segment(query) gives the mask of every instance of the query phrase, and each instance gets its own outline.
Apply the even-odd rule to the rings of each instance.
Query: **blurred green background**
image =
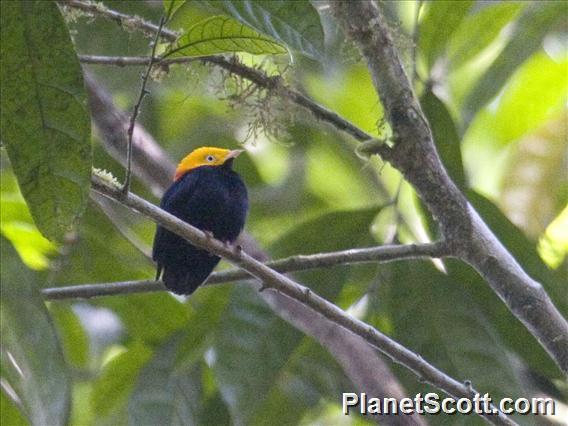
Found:
[[[2,425],[27,424],[17,406],[33,396],[33,381],[41,382],[50,396],[38,410],[60,407],[60,417],[73,425],[164,424],[367,424],[373,419],[340,415],[341,392],[356,390],[327,350],[277,317],[251,286],[241,283],[202,288],[187,300],[163,293],[118,296],[82,301],[48,301],[47,312],[35,312],[32,307],[43,305],[37,288],[151,278],[155,268],[149,258],[155,224],[115,205],[110,216],[91,200],[79,225],[58,245],[40,235],[21,195],[5,150],[1,150],[2,298],[29,308],[14,311],[3,307],[2,330],[5,347],[33,329],[38,334],[34,346],[22,349],[27,358],[28,389],[23,396],[11,387],[9,352],[2,352]],[[568,312],[567,266],[568,236],[567,180],[568,138],[567,113],[568,65],[566,13],[556,2],[474,1],[422,3],[407,1],[383,4],[408,73],[412,77],[446,168],[484,219],[531,276],[541,282],[564,315]],[[355,142],[296,106],[209,65],[197,63],[173,66],[151,81],[139,121],[175,162],[196,147],[204,145],[246,149],[234,166],[250,188],[251,210],[246,229],[273,258],[392,243],[426,242],[436,238],[436,226],[414,192],[395,169],[377,158],[361,159],[355,153]],[[567,382],[537,342],[506,309],[481,278],[466,265],[451,260],[440,262],[418,261],[334,268],[294,274],[296,279],[407,346],[458,380],[471,380],[478,391],[491,393],[495,398],[549,394],[566,404]],[[362,58],[336,29],[324,2],[315,2],[312,13],[301,18],[317,28],[301,34],[315,51],[292,48],[291,55],[261,56],[238,54],[243,62],[283,76],[285,81],[374,135],[388,134],[388,126],[381,123],[382,109]],[[67,11],[65,16],[78,53],[117,56],[147,55],[149,38],[108,21]],[[111,95],[117,106],[130,112],[138,95],[142,67],[83,66]],[[163,10],[160,2],[104,1],[106,7],[157,22]],[[123,169],[108,153],[93,132],[94,165],[122,179]],[[398,365],[391,367],[409,395],[432,390]],[[429,416],[429,424],[479,424],[482,420],[469,417]],[[199,11],[190,8],[179,11],[172,25],[198,19]],[[159,200],[143,183],[135,180],[133,191],[156,204]],[[521,424],[535,424],[535,418],[518,417]],[[287,2],[291,17],[299,2]]]

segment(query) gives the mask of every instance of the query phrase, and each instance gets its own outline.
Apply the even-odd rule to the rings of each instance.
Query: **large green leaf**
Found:
[[[311,339],[304,338],[300,345],[294,352],[288,361],[285,367],[271,388],[265,402],[256,413],[252,423],[259,425],[267,425],[267,419],[279,419],[279,424],[286,425],[294,425],[299,424],[309,411],[313,410],[322,398],[333,403],[338,403],[343,392],[353,391],[353,385],[345,375],[341,368],[327,350]]]
[[[141,370],[128,404],[129,424],[134,425],[193,425],[198,423],[198,413],[202,396],[201,384],[199,369],[195,367],[181,370],[176,369],[176,361],[180,345],[184,337],[183,332],[176,334],[169,339],[155,352],[154,356],[146,366]]]
[[[141,279],[148,279],[153,275],[154,269],[150,261],[146,258],[125,238],[95,204],[91,202],[77,231],[71,252],[66,256],[61,268],[57,272],[56,281],[59,285]],[[131,216],[130,217],[131,224],[135,224],[138,218]]]
[[[111,309],[120,319],[126,328],[129,337],[151,345],[158,344],[175,332],[187,326],[190,317],[184,304],[165,292],[160,293],[138,294],[106,298],[96,303]]]
[[[73,367],[79,368],[83,368],[87,367],[89,352],[89,342],[88,337],[79,319],[70,307],[62,302],[50,305],[49,311],[59,332],[66,359]]]
[[[428,2],[427,9],[421,21],[419,31],[419,50],[423,55],[426,61],[427,68],[430,69],[438,57],[443,54],[447,44],[451,39],[453,33],[458,27],[474,3],[474,1],[469,0],[460,2],[450,1],[444,1]]]
[[[539,52],[528,59],[509,81],[500,98],[498,106],[492,118],[490,125],[497,141],[503,145],[517,140],[529,132],[538,128],[552,118],[561,115],[566,106],[566,98],[568,91],[568,49],[562,57],[554,59],[544,52]],[[565,122],[565,116],[560,121]]]
[[[181,36],[164,56],[180,56],[195,57],[234,52],[245,52],[253,54],[287,54],[286,48],[271,38],[262,34],[232,18],[224,16],[214,16],[197,23]]]
[[[14,249],[6,239],[1,236],[1,276],[0,285],[2,297],[0,301],[0,307],[2,343],[1,362],[2,379],[7,381],[17,395],[30,422],[35,425],[63,425],[67,423],[70,407],[70,378],[56,334],[40,294],[37,276],[23,265]]]
[[[200,368],[203,362],[203,356],[208,347],[209,338],[215,331],[221,314],[228,300],[228,288],[220,286],[213,286],[200,289],[189,299],[190,318],[188,327],[173,334],[156,349],[152,358],[140,371],[136,380],[136,385],[129,399],[128,410],[130,424],[211,424],[204,422],[202,416],[209,415],[203,407],[216,402],[220,398],[207,399],[201,389]]]
[[[29,424],[22,415],[22,414],[18,409],[13,401],[5,394],[5,390],[3,388],[0,394],[0,424],[4,425],[17,426],[26,426]]]
[[[448,56],[452,67],[457,68],[464,63],[473,59],[496,39],[502,31],[503,27],[514,19],[526,4],[522,2],[508,1],[510,2],[496,2],[486,5],[475,13],[466,17],[457,29],[449,42],[448,49]]]
[[[263,34],[267,35],[281,43],[313,59],[320,60],[324,58],[323,48],[324,36],[318,13],[308,0],[303,0],[292,2],[281,0],[263,0],[259,1],[241,0],[230,1],[226,0],[206,0],[202,1],[188,1],[177,9],[177,14],[182,13],[186,8],[193,9],[199,8],[203,12],[216,15],[222,14],[227,15]]]
[[[465,122],[469,123],[479,109],[485,105],[499,93],[516,68],[541,47],[543,39],[549,34],[556,24],[560,23],[565,16],[565,9],[566,5],[562,2],[546,1],[548,2],[536,2],[527,7],[516,22],[508,43],[486,72],[471,89],[464,103],[462,110]]]
[[[125,351],[117,355],[105,364],[100,375],[94,383],[91,401],[91,405],[97,419],[97,424],[110,424],[123,423],[126,418],[126,404],[130,394],[134,388],[137,376],[146,363],[152,358],[152,350],[147,346],[137,341],[127,346]]]
[[[84,211],[88,197],[91,166],[90,118],[86,108],[86,97],[80,65],[64,21],[55,2],[49,1],[1,2],[1,43],[0,55],[2,63],[1,80],[2,89],[0,123],[2,137],[23,194],[30,208],[31,213],[39,229],[47,238],[60,240]]]
[[[230,409],[233,421],[238,424],[249,424],[263,410],[274,411],[274,402],[271,395],[284,395],[281,388],[301,389],[301,383],[296,387],[288,381],[290,362],[303,337],[301,333],[274,315],[273,311],[259,297],[254,288],[239,286],[234,289],[230,302],[218,328],[215,347],[217,359],[213,367],[221,392]],[[353,211],[345,211],[326,214],[298,226],[284,236],[271,248],[270,253],[276,257],[298,254],[342,249],[371,243],[369,228],[378,208]],[[337,267],[323,270],[305,272],[296,274],[298,280],[325,297],[335,300],[349,276],[349,267]],[[309,408],[307,399],[304,405],[298,407],[297,415]]]
[[[56,253],[56,249],[55,245],[45,238],[41,234],[35,225],[30,213],[27,205],[18,187],[16,179],[10,168],[3,169],[0,178],[2,185],[0,200],[0,230],[5,237],[10,240],[26,265],[35,270],[42,270],[47,268],[49,264],[49,257]]]
[[[302,334],[274,315],[273,311],[258,296],[255,290],[247,286],[237,285],[234,289],[230,302],[218,328],[215,349],[217,358],[213,368],[221,394],[229,407],[233,422],[239,425],[248,424],[254,416],[255,412],[260,408],[279,373],[302,338]]]
[[[498,334],[486,312],[486,304],[501,304],[500,300],[490,291],[476,273],[463,264],[456,261],[446,261],[447,273],[441,272],[429,260],[389,264],[384,269],[387,279],[383,282],[377,295],[378,303],[383,308],[374,321],[389,321],[392,327],[394,338],[458,381],[470,380],[475,388],[482,393],[489,392],[493,398],[521,396],[523,393],[505,344]],[[427,389],[414,376],[403,374],[399,376],[410,395]],[[484,294],[483,304],[479,299],[478,293]],[[451,419],[449,424],[456,424]]]

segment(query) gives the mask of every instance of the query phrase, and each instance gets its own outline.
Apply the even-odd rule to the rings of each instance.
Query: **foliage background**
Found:
[[[353,391],[353,385],[327,351],[276,316],[251,287],[242,283],[203,288],[188,300],[159,293],[43,304],[39,288],[148,278],[155,272],[148,257],[155,225],[119,207],[110,216],[89,200],[83,218],[58,244],[42,238],[21,193],[5,148],[1,155],[2,307],[2,424],[64,424],[264,424],[278,418],[277,424],[365,424],[369,419],[339,415],[341,391]],[[472,203],[529,274],[542,283],[562,312],[567,313],[566,254],[568,248],[566,91],[568,86],[565,10],[560,13],[556,2],[462,2],[424,3],[419,14],[419,33],[414,34],[418,2],[385,3],[399,49],[414,80],[446,167]],[[436,237],[435,224],[398,172],[378,159],[364,160],[355,155],[353,142],[278,97],[247,89],[245,83],[211,66],[197,63],[170,67],[168,74],[156,72],[139,120],[176,161],[199,145],[244,146],[248,153],[235,164],[249,186],[252,208],[246,229],[273,258],[398,242],[423,242]],[[385,332],[459,380],[471,380],[480,392],[490,392],[495,398],[540,395],[544,381],[555,398],[566,402],[566,383],[544,351],[472,270],[459,262],[414,262],[342,267],[293,274],[299,281]],[[319,12],[307,3],[295,2],[265,9],[267,19],[288,24],[269,32],[228,2],[202,2],[203,8],[180,7],[170,25],[175,28],[224,11],[290,48],[294,57],[239,54],[242,61],[277,74],[372,134],[389,133],[380,120],[382,109],[364,65],[354,47],[345,42],[320,3]],[[66,12],[65,17],[78,53],[131,56],[148,54],[149,38],[114,23]],[[140,67],[82,66],[113,94],[116,104],[130,112],[138,95]],[[108,7],[157,22],[163,10],[159,3],[107,1]],[[93,133],[93,164],[121,178],[124,169],[109,156]],[[393,364],[394,371],[410,395],[431,390],[406,371]],[[441,416],[426,419],[432,424],[476,424],[480,419]],[[157,203],[155,194],[135,180],[133,191]],[[9,132],[8,114],[2,118],[3,144]],[[49,27],[49,15],[35,17]],[[516,421],[530,425],[534,420],[520,417]]]

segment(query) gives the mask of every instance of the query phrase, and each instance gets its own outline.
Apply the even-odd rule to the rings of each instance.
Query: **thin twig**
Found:
[[[129,66],[141,66],[148,65],[151,58],[147,56],[112,56],[90,55],[79,55],[80,62],[84,64],[88,64],[109,65],[122,67]],[[156,58],[155,64],[165,65],[176,64],[183,64],[201,61],[202,57],[178,57],[174,58],[164,58],[166,59]]]
[[[152,67],[156,60],[155,56],[157,44],[166,18],[162,16],[152,44],[151,53],[145,73],[142,78],[142,82],[138,99],[134,107],[127,133],[128,137],[127,146],[127,150],[126,171],[123,189],[121,190],[125,193],[129,192],[132,170],[131,171],[132,157],[132,141],[136,120],[145,96],[149,93],[146,87],[151,71]]]
[[[373,139],[372,135],[364,131],[348,120],[329,109],[319,104],[300,92],[287,86],[280,77],[270,77],[264,71],[249,67],[239,62],[235,57],[228,59],[221,56],[206,56],[199,59],[204,62],[216,65],[232,73],[255,83],[260,87],[279,94],[311,112],[317,119],[332,125],[339,130],[348,134],[358,141],[365,141]],[[74,0],[64,3],[66,6],[76,8],[113,21],[121,25],[127,24],[129,28],[135,28],[147,33],[158,33],[157,26],[139,17],[123,14],[102,6],[80,1]],[[175,32],[164,27],[160,33],[167,41],[175,41],[179,35]],[[138,60],[126,61],[120,64],[120,59],[116,65],[139,65]],[[384,146],[378,151],[388,151],[388,147]],[[181,57],[176,63],[183,62]]]
[[[349,265],[363,263],[381,263],[399,260],[440,258],[448,255],[445,242],[435,242],[437,243],[382,246],[347,250],[309,255],[296,255],[274,261],[266,262],[265,265],[281,273],[292,272],[343,265]],[[43,296],[49,300],[76,298],[86,299],[96,297],[158,291],[165,291],[166,289],[160,281],[140,280],[142,281],[127,281],[98,284],[88,284],[42,289]],[[226,271],[214,272],[208,279],[205,285],[213,285],[247,279],[251,278],[250,274],[240,269],[232,269]]]
[[[113,10],[107,7],[103,4],[99,2],[80,1],[76,0],[71,0],[69,1],[62,1],[61,4],[65,7],[70,7],[81,10],[90,14],[103,17],[117,23],[118,25],[139,30],[147,34],[155,34],[158,30],[158,26],[138,16],[124,14]],[[174,41],[178,36],[176,32],[166,28],[163,28],[161,32],[162,37],[170,41]]]

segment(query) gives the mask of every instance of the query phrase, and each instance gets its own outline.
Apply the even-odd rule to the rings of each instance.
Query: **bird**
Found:
[[[189,224],[226,243],[234,243],[244,227],[249,205],[247,189],[242,179],[232,168],[234,159],[241,154],[244,150],[231,150],[214,147],[202,147],[196,149],[183,158],[177,167],[172,185],[167,189],[160,202],[161,208]],[[178,295],[191,295],[208,277],[220,260],[217,256],[197,247],[158,224],[154,238],[152,256],[157,265],[156,281],[162,277],[162,281],[167,289]]]

